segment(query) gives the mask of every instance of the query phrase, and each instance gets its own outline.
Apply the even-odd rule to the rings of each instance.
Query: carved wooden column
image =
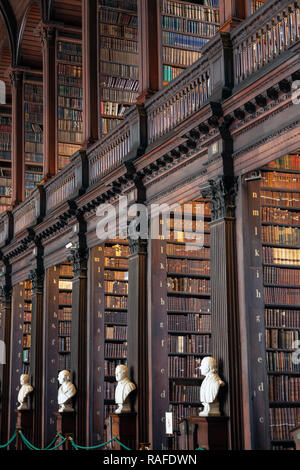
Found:
[[[97,66],[97,45],[98,5],[98,0],[82,0],[82,47],[83,69],[83,114],[84,132],[83,141],[86,148],[98,140],[98,131],[99,127],[98,118],[98,112],[99,108],[98,99],[98,84],[97,77],[98,73]]]
[[[21,72],[12,70],[10,73],[10,78],[12,93],[12,205],[15,206],[24,200],[25,195],[24,186],[24,162],[23,145],[24,139],[23,110],[23,73]]]
[[[162,87],[162,70],[161,47],[160,5],[159,0],[138,0],[138,18],[139,64],[139,95],[138,102],[143,102]]]
[[[73,374],[73,379],[77,389],[77,393],[75,401],[76,419],[76,441],[81,445],[87,445],[87,390],[88,372],[87,363],[88,359],[87,350],[87,273],[88,253],[85,242],[85,238],[84,221],[78,224],[78,240],[75,244],[75,248],[72,248],[68,256],[68,260],[72,261],[74,273],[72,293],[72,321],[71,344],[71,370]]]
[[[5,263],[3,272],[0,279],[1,286],[0,291],[2,306],[0,325],[0,340],[5,342],[6,356],[6,364],[2,365],[0,363],[0,404],[1,408],[0,423],[0,429],[1,443],[7,442],[9,437],[8,423],[9,403],[10,370],[10,366],[9,362],[11,345],[11,312],[12,298],[11,275],[11,268],[9,264]]]
[[[137,398],[136,402],[137,420],[137,443],[148,443],[149,437],[149,433],[148,429],[149,423],[149,389],[148,366],[148,348],[147,301],[147,240],[139,239],[135,240],[129,239],[130,252],[129,263],[128,324],[128,364],[130,377],[137,387]]]
[[[241,386],[241,375],[239,318],[237,296],[236,248],[235,235],[235,199],[237,192],[237,179],[230,174],[231,156],[223,152],[224,175],[209,181],[210,187],[207,193],[211,200],[212,215],[211,230],[211,269],[212,335],[213,344],[212,353],[218,363],[220,376],[226,381],[226,387],[223,413],[230,417],[230,440],[232,449],[243,449],[242,403]]]
[[[29,277],[32,283],[32,312],[31,335],[32,340],[31,349],[31,366],[32,384],[34,388],[33,401],[33,437],[34,445],[40,448],[43,444],[43,435],[44,431],[43,420],[43,382],[44,372],[43,349],[43,321],[44,317],[43,313],[44,289],[44,276],[43,253],[43,248],[39,243],[33,251],[33,268],[30,272]]]
[[[246,18],[246,13],[247,15],[248,8],[247,4],[248,0],[219,0],[221,31],[230,31],[239,24],[240,24],[242,20]]]
[[[43,128],[44,132],[43,136],[44,142],[44,167],[43,165],[44,177],[46,180],[55,175],[57,170],[56,157],[56,72],[56,66],[55,61],[56,57],[55,40],[55,27],[43,23],[40,35],[42,45],[43,61]]]

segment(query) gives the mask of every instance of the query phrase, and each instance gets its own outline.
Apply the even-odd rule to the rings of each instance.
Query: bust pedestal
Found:
[[[192,416],[180,422],[180,437],[179,442],[180,450],[194,450],[200,447],[204,448],[207,450],[228,450],[228,417],[208,417]]]
[[[107,441],[113,438],[117,438],[121,443],[133,450],[137,448],[136,437],[136,423],[137,413],[130,413],[118,414],[112,413],[106,418],[105,422],[107,430],[107,436],[106,434]],[[122,450],[122,447],[118,443],[114,442],[108,446],[110,449],[117,450]]]
[[[296,445],[296,450],[300,450],[300,426],[296,428],[295,428],[290,431],[291,438],[295,441]]]
[[[72,450],[73,448],[68,438],[71,437],[74,439],[75,432],[76,420],[75,412],[66,412],[64,413],[56,412],[54,413],[57,418],[57,424],[56,429],[57,433],[58,433],[67,439],[64,445],[60,446],[57,450]],[[59,440],[55,443],[58,444]]]
[[[16,430],[18,431],[22,431],[22,433],[31,444],[33,435],[32,431],[33,427],[33,410],[15,410],[17,415],[16,426]],[[16,450],[24,450],[28,449],[24,443],[19,433],[17,434],[16,443]]]

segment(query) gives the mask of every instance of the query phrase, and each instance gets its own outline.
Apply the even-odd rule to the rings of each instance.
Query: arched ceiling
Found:
[[[11,54],[9,42],[8,32],[3,19],[0,15],[0,80],[3,80],[6,85],[7,102],[11,102],[11,96],[10,98],[11,93],[10,82],[8,72],[8,70],[11,64]]]
[[[19,38],[18,53],[18,65],[28,66],[40,69],[42,68],[42,48],[40,38],[41,10],[39,2],[34,2],[28,6],[23,17]]]
[[[62,22],[74,26],[81,26],[82,20],[82,0],[52,0],[52,17],[54,21]]]

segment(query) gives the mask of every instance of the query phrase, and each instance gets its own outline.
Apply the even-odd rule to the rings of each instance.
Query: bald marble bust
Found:
[[[58,392],[58,402],[59,408],[58,412],[62,413],[67,412],[73,412],[74,410],[72,403],[72,399],[76,393],[76,389],[71,380],[71,375],[69,371],[64,370],[59,373],[58,379],[60,386]]]
[[[21,387],[18,394],[18,401],[20,405],[17,409],[21,411],[30,409],[29,408],[29,395],[32,393],[33,389],[29,382],[29,375],[23,373],[20,377],[20,381]]]
[[[131,412],[131,408],[129,398],[131,392],[136,389],[136,386],[132,383],[128,377],[128,367],[124,365],[120,365],[116,367],[115,373],[117,382],[118,382],[115,393],[115,403],[119,406],[115,412],[116,414],[129,413]]]
[[[201,373],[205,378],[202,383],[200,390],[200,400],[204,407],[203,411],[198,414],[201,416],[220,416],[220,410],[218,398],[218,395],[220,387],[225,385],[217,373],[217,364],[215,359],[211,357],[206,357],[201,361],[201,365],[200,367]]]

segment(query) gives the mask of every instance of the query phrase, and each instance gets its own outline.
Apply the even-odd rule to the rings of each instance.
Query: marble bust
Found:
[[[18,394],[18,401],[20,405],[19,405],[17,409],[21,411],[24,410],[28,410],[29,408],[29,395],[32,393],[33,389],[29,382],[29,375],[23,373],[20,377],[20,381],[21,387]]]
[[[74,397],[76,393],[76,389],[74,385],[71,381],[71,376],[70,371],[64,370],[59,373],[58,377],[58,381],[60,385],[58,392],[58,403],[59,407],[58,412],[62,413],[65,412],[73,412],[74,410],[72,403],[72,397]]]
[[[115,372],[116,379],[118,383],[115,392],[115,403],[119,406],[115,412],[116,414],[129,413],[131,412],[131,408],[129,398],[131,392],[136,389],[136,386],[132,383],[128,377],[128,370],[127,366],[123,365],[117,365]]]
[[[225,385],[217,373],[217,364],[215,359],[211,357],[206,357],[201,361],[201,365],[200,367],[201,373],[205,378],[202,383],[200,390],[200,400],[204,407],[203,411],[199,412],[199,416],[220,416],[220,410],[218,398],[218,395],[220,387]]]

